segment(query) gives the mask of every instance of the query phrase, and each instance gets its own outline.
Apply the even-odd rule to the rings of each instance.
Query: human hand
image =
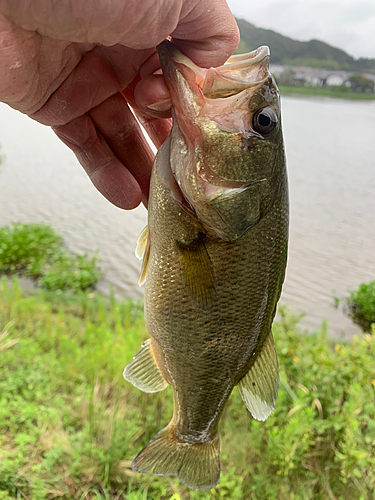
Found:
[[[59,138],[72,149],[97,189],[110,201],[120,208],[132,209],[142,201],[147,204],[149,181],[153,159],[153,154],[129,108],[129,104],[158,148],[170,132],[169,94],[162,76],[153,74],[160,67],[154,47],[169,35],[181,51],[202,67],[216,66],[223,63],[233,52],[238,42],[238,29],[225,0],[90,0],[33,0],[0,0],[0,100],[43,124],[52,126]]]

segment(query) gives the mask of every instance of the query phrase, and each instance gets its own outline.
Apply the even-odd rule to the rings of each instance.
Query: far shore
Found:
[[[282,95],[286,95],[291,94],[307,96],[323,96],[335,98],[355,100],[375,100],[375,93],[370,94],[368,93],[356,93],[348,91],[344,91],[333,88],[304,87],[299,87],[285,86],[279,85],[279,89]]]

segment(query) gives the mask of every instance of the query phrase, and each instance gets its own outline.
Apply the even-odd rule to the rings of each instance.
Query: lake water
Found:
[[[310,329],[320,327],[323,318],[327,319],[331,335],[349,337],[358,330],[343,314],[332,307],[332,295],[344,296],[347,289],[375,277],[375,102],[363,102],[285,97],[282,102],[284,132],[288,160],[291,206],[290,249],[286,280],[281,301],[296,311],[306,313],[303,323]],[[0,143],[5,159],[0,168],[0,226],[15,221],[43,221],[51,224],[62,234],[69,249],[93,255],[98,249],[105,276],[99,284],[100,291],[108,292],[109,283],[113,283],[117,297],[139,298],[143,293],[137,284],[140,265],[134,254],[136,239],[146,223],[146,211],[142,206],[128,213],[118,209],[105,200],[93,187],[73,155],[54,135],[52,131],[0,103]]]

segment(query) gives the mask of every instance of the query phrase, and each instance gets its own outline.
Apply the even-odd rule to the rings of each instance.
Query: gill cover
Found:
[[[229,242],[237,239],[258,222],[270,207],[277,191],[279,158],[283,157],[283,147],[280,123],[279,94],[275,83],[269,71],[269,47],[261,47],[248,54],[233,56],[220,68],[201,69],[179,52],[171,42],[165,41],[157,47],[160,63],[171,93],[173,108],[173,127],[171,136],[170,161],[173,174],[184,196],[201,221],[223,239]]]

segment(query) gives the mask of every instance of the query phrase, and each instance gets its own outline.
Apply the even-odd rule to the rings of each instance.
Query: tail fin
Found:
[[[192,489],[203,491],[211,489],[217,485],[220,475],[219,446],[219,438],[217,434],[211,441],[202,443],[192,444],[180,441],[175,437],[171,424],[158,433],[141,452],[137,455],[132,464],[132,469],[137,472],[142,473],[146,473],[152,471],[153,475],[167,476],[176,475],[180,481]]]

